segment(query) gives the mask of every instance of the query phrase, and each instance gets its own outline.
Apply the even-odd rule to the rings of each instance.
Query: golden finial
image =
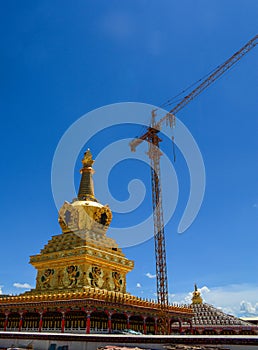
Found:
[[[83,167],[92,167],[93,163],[94,165],[94,160],[92,159],[92,155],[90,149],[88,149],[84,154],[84,156],[82,160]]]

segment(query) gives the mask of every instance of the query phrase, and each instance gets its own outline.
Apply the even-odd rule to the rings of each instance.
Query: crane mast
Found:
[[[167,319],[168,301],[168,285],[166,259],[164,224],[162,200],[162,191],[160,173],[160,158],[162,154],[160,150],[160,144],[161,140],[158,135],[164,121],[172,127],[175,125],[175,114],[188,104],[192,100],[219,78],[223,74],[236,63],[253,48],[257,45],[258,34],[238,51],[222,64],[215,69],[211,74],[186,96],[182,98],[180,102],[163,117],[157,122],[155,121],[156,113],[155,109],[152,112],[152,118],[151,125],[144,134],[135,139],[130,143],[131,151],[135,152],[138,145],[145,140],[148,141],[148,155],[150,159],[151,171],[152,193],[152,204],[153,210],[154,232],[156,267],[157,298],[160,305],[161,315],[161,326],[160,331],[164,334],[169,331],[168,318]]]
[[[166,258],[166,254],[164,234],[164,226],[162,198],[162,189],[160,179],[160,158],[162,154],[160,150],[159,145],[162,140],[159,138],[157,129],[153,128],[150,128],[148,148],[148,155],[150,159],[151,170],[152,190],[152,203],[153,211],[154,227],[155,255],[159,257],[158,264],[156,264],[157,292],[158,303],[161,305],[161,308],[167,308],[168,304],[168,284],[167,279]],[[152,125],[155,125],[155,120],[156,112],[152,110]]]

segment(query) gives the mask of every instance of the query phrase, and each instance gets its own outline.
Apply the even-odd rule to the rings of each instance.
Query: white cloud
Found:
[[[31,284],[25,283],[17,283],[17,282],[13,284],[14,287],[24,289],[28,289],[33,288],[29,285]]]
[[[137,283],[136,286],[137,288],[141,288],[142,287],[140,283]]]
[[[240,312],[245,315],[258,315],[258,302],[254,304],[250,303],[252,302],[248,302],[244,300],[240,302]]]
[[[145,276],[151,279],[156,278],[156,274],[152,274],[148,272],[148,273],[145,274]]]
[[[0,295],[3,294],[2,289],[3,286],[0,286]]]
[[[202,295],[210,292],[210,290],[207,286],[203,286],[203,287],[197,289],[201,292]]]

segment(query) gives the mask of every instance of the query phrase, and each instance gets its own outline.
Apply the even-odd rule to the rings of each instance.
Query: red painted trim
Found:
[[[7,329],[8,321],[8,316],[7,316],[4,323],[4,331],[8,330]]]
[[[19,331],[21,331],[23,322],[22,315],[19,322]]]
[[[112,329],[111,316],[109,316],[108,321],[108,332],[111,333]]]
[[[65,320],[64,315],[61,322],[61,332],[64,333],[65,327]]]
[[[39,328],[39,332],[41,332],[43,323],[42,315],[40,315]]]
[[[90,315],[87,315],[86,326],[86,333],[89,334],[90,334]]]
[[[147,329],[146,324],[144,319],[143,329],[145,336],[147,332]]]
[[[130,317],[131,316],[127,315],[127,329],[130,329]]]

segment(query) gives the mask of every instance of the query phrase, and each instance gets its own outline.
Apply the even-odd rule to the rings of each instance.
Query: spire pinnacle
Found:
[[[82,160],[82,164],[83,166],[80,171],[81,175],[80,188],[79,186],[78,199],[81,200],[86,200],[97,201],[94,195],[94,187],[92,175],[94,174],[94,170],[92,167],[93,163],[94,165],[94,160],[92,159],[92,155],[90,149],[88,149],[84,154],[84,156]]]

